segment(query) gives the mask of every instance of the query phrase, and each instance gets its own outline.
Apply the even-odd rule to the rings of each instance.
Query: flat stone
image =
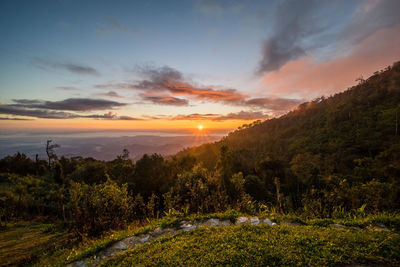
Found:
[[[149,241],[149,237],[151,236],[148,235],[146,235],[141,238],[139,240],[140,243],[145,243]]]
[[[247,222],[248,220],[248,218],[246,217],[240,217],[238,218],[236,223],[239,224],[243,224]]]
[[[135,244],[137,242],[138,238],[135,236],[131,236],[133,237],[128,237],[122,240],[123,242],[129,246],[131,246]]]
[[[343,228],[344,226],[345,225],[337,224],[332,224],[333,227],[339,228]]]
[[[278,225],[274,222],[270,225],[273,226]]]
[[[165,228],[164,231],[165,233],[169,233],[173,234],[177,231],[175,229],[171,228]]]
[[[150,235],[154,238],[156,238],[166,233],[162,230],[161,229],[160,227],[156,228]]]
[[[129,247],[126,243],[122,241],[119,241],[115,243],[111,246],[111,249],[116,250],[127,250]]]
[[[266,218],[263,220],[263,223],[268,225],[272,226],[272,221],[270,219]]]
[[[253,225],[257,225],[261,222],[260,221],[258,217],[252,217],[254,218],[250,218],[250,224]]]
[[[206,222],[206,225],[215,226],[219,226],[220,222],[219,219],[212,218],[210,219]]]
[[[196,225],[190,224],[191,223],[188,223],[181,225],[181,229],[184,231],[188,231],[192,230],[196,228]]]
[[[224,226],[228,226],[232,224],[230,220],[225,220],[220,223]]]

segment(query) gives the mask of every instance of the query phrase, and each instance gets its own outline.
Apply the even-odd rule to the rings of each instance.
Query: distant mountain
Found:
[[[139,135],[137,136],[107,137],[66,137],[52,138],[53,142],[59,144],[60,148],[56,149],[57,155],[71,157],[75,156],[90,157],[101,160],[110,160],[114,159],[121,154],[123,149],[128,149],[131,159],[136,160],[140,158],[143,154],[148,154],[157,153],[163,155],[172,155],[185,148],[193,146],[197,146],[207,142],[219,140],[221,137],[217,135],[203,136],[201,137],[192,135],[178,136]],[[45,151],[45,146],[47,138],[43,137],[19,137],[9,138],[0,139],[0,158],[8,155],[12,155],[18,152],[24,153],[33,159],[37,153],[41,158],[46,158]]]

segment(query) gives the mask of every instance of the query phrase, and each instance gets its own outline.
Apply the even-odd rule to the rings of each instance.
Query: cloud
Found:
[[[189,103],[189,101],[185,99],[175,98],[177,97],[165,96],[166,97],[160,96],[147,96],[143,95],[142,98],[143,100],[153,102],[151,103],[163,105],[182,106],[187,106]]]
[[[75,74],[90,75],[96,76],[100,76],[100,74],[95,68],[88,66],[75,63],[63,62],[65,63],[59,62],[55,62],[46,60],[41,58],[36,57],[31,60],[36,66],[37,66],[42,69],[47,70],[65,70]]]
[[[60,87],[56,87],[56,89],[64,90],[66,91],[79,90],[78,88],[70,86],[58,86]]]
[[[132,84],[127,83],[107,84],[101,84],[94,86],[97,88],[106,89],[104,88],[137,90],[149,93],[161,93],[165,95],[166,92],[171,94],[171,96],[187,96],[199,101],[207,101],[231,103],[236,103],[245,99],[246,97],[244,94],[240,93],[235,89],[221,89],[214,86],[203,86],[197,85],[193,82],[185,78],[181,72],[167,66],[160,68],[141,68],[139,71],[141,75],[146,77],[144,79]]]
[[[19,118],[14,118],[4,117],[0,117],[0,120],[14,120],[18,121],[23,120],[23,121],[27,120],[31,120],[33,119]]]
[[[384,28],[389,28],[394,26],[400,23],[400,18],[399,14],[400,10],[400,1],[396,0],[366,0],[358,7],[352,18],[350,22],[342,32],[342,39],[348,42],[357,44],[361,42],[373,34],[377,31]]]
[[[90,118],[99,119],[116,120],[143,120],[139,118],[129,117],[131,116],[119,116],[115,113],[110,111],[111,112],[106,113],[102,115],[92,115],[80,116],[83,118]]]
[[[80,117],[76,114],[58,111],[41,110],[37,109],[29,109],[22,107],[17,107],[14,105],[0,105],[0,114],[22,116],[41,118],[50,119],[67,119],[76,118]]]
[[[106,93],[100,93],[95,95],[99,96],[110,97],[118,98],[122,98],[124,97],[120,95],[116,92],[114,91],[110,91]]]
[[[107,35],[112,32],[116,31],[124,33],[136,34],[139,32],[135,30],[125,26],[124,25],[120,23],[118,19],[114,17],[109,16],[104,18],[102,22],[97,24],[96,25],[95,31],[99,34],[103,35]]]
[[[32,100],[20,99],[12,100],[18,104],[14,104],[15,107],[30,108],[44,109],[55,110],[81,111],[103,110],[107,109],[111,109],[127,105],[126,103],[122,103],[113,101],[100,99],[80,98],[70,98],[65,100],[57,101],[52,101]]]
[[[282,95],[295,94],[307,99],[311,99],[323,95],[329,95],[343,90],[355,84],[355,79],[361,76],[368,77],[376,71],[384,68],[399,60],[400,52],[400,24],[394,27],[380,30],[371,35],[354,48],[351,54],[321,62],[311,56],[304,56],[294,61],[286,63],[279,71],[266,74],[262,79],[263,93],[267,90],[272,94],[277,95]]]
[[[107,89],[112,88],[117,90],[120,89],[142,91],[140,97],[145,101],[149,101],[156,104],[179,106],[188,106],[189,100],[180,97],[186,97],[198,101],[206,101],[222,103],[227,105],[249,107],[261,109],[266,109],[274,111],[286,111],[295,107],[304,100],[271,97],[267,98],[251,98],[235,89],[228,89],[215,86],[199,86],[190,80],[186,79],[182,73],[168,66],[160,68],[143,68],[139,69],[139,73],[145,78],[134,83],[100,84],[95,86],[96,88]]]
[[[304,101],[302,100],[297,99],[279,98],[251,98],[253,99],[246,100],[245,103],[246,106],[250,106],[259,108],[263,108],[268,109],[274,111],[285,111],[290,110],[294,108]]]
[[[396,0],[371,0],[358,2],[344,1],[327,1],[305,0],[302,1],[290,0],[279,1],[275,15],[275,20],[272,33],[262,45],[262,57],[258,65],[257,74],[261,75],[273,71],[277,71],[286,64],[305,56],[328,58],[337,57],[349,52],[355,46],[379,30],[385,28],[392,27],[400,22],[400,16],[398,15],[400,8],[400,1]]]
[[[169,118],[172,120],[210,120],[215,121],[236,120],[252,120],[267,119],[271,117],[269,114],[266,114],[262,112],[248,111],[241,111],[239,112],[233,113],[229,113],[225,115],[217,114],[202,114],[196,113],[185,115],[179,115]]]
[[[111,112],[111,111],[105,114],[100,114],[82,115],[74,113],[58,111],[49,110],[35,109],[23,107],[17,107],[14,105],[8,105],[0,104],[0,114],[18,116],[22,116],[39,118],[44,119],[65,119],[88,118],[96,119],[115,120],[141,120],[141,119],[128,116],[119,116],[115,113]],[[14,120],[29,120],[22,118],[9,118]],[[4,120],[9,119],[7,118],[0,118]]]

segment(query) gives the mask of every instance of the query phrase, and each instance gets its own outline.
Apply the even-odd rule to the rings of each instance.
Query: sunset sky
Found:
[[[201,123],[205,129],[220,128],[232,129],[244,123],[281,115],[303,102],[323,95],[328,96],[354,85],[359,77],[366,77],[400,59],[400,0],[332,1],[249,1],[87,1],[59,0],[37,1],[5,0],[0,2],[0,129],[57,129],[61,128],[82,129],[176,129],[197,128]]]

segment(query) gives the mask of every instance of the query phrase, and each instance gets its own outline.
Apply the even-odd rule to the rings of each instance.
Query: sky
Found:
[[[0,11],[0,129],[194,129],[201,125],[206,129],[233,129],[245,123],[279,116],[295,108],[298,104],[323,96],[329,96],[355,85],[357,78],[368,76],[400,60],[400,0],[336,0],[226,1],[222,0],[142,1],[26,0],[2,0]]]

